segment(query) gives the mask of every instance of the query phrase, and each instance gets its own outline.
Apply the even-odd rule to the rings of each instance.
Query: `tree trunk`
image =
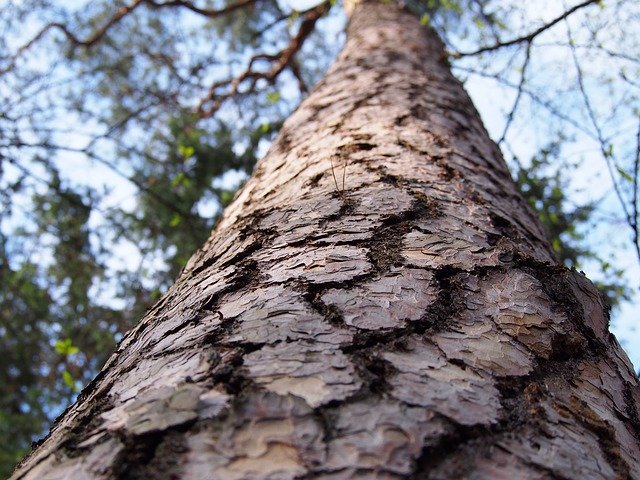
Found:
[[[226,213],[207,244],[193,257],[172,290],[125,338],[104,368],[12,478],[45,479],[87,478],[274,479],[312,478],[323,479],[617,479],[640,478],[639,383],[625,354],[607,328],[607,313],[593,285],[581,274],[558,265],[536,217],[518,193],[497,147],[489,138],[467,94],[450,73],[439,38],[410,15],[387,3],[357,5],[350,22],[346,47],[329,72],[288,121],[266,157]]]

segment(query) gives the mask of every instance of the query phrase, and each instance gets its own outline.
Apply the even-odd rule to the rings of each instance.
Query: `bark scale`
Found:
[[[102,371],[15,473],[13,479],[124,478],[236,479],[467,479],[640,479],[639,383],[625,354],[607,330],[607,314],[593,285],[581,274],[558,266],[536,217],[518,193],[496,146],[489,138],[467,94],[450,73],[440,40],[410,15],[391,5],[368,3],[356,7],[349,26],[347,46],[323,80],[286,123],[278,139],[222,219],[209,241],[191,260],[172,290],[125,338]]]

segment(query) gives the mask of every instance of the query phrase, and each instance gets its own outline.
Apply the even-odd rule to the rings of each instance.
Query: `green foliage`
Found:
[[[551,144],[539,152],[531,161],[527,167],[518,166],[515,172],[515,180],[522,194],[539,216],[548,233],[553,249],[559,260],[567,266],[581,269],[584,262],[588,261],[597,265],[601,279],[594,282],[610,307],[617,307],[622,301],[629,300],[632,293],[623,276],[624,272],[620,269],[613,268],[610,262],[603,258],[596,246],[588,242],[588,232],[593,223],[593,216],[596,206],[595,202],[578,206],[571,206],[568,197],[568,187],[567,178],[569,169],[577,168],[576,164],[559,166],[559,158],[562,143],[560,141]]]
[[[80,351],[78,347],[74,346],[72,340],[68,338],[61,340],[57,340],[54,345],[55,351],[60,354],[66,356],[70,356],[75,354]]]
[[[281,95],[280,93],[276,91],[277,92],[268,92],[266,96],[267,100],[270,104],[274,104],[278,102],[279,99],[280,101]]]

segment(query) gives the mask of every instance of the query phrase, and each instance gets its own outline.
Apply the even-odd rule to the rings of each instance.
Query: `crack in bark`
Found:
[[[640,446],[640,416],[638,412],[638,407],[634,398],[632,390],[633,388],[628,381],[625,381],[623,394],[625,402],[626,412],[631,420],[631,426],[635,435],[635,439],[636,443]]]
[[[514,252],[513,265],[536,279],[541,285],[544,292],[557,308],[564,313],[567,319],[586,341],[588,347],[592,354],[598,357],[602,357],[606,355],[608,347],[585,322],[585,314],[582,305],[571,289],[566,277],[568,270],[562,266],[543,263],[529,256]],[[563,346],[573,349],[580,346],[569,342]],[[609,312],[604,312],[607,317]]]
[[[121,435],[120,438],[124,446],[113,463],[112,470],[113,480],[162,480],[179,478],[180,469],[179,456],[188,451],[187,443],[184,434],[196,420],[160,431],[137,436],[127,435]]]
[[[463,475],[473,468],[473,464],[467,458],[478,456],[487,451],[491,445],[486,442],[488,437],[495,437],[503,434],[501,430],[492,430],[483,426],[464,426],[451,421],[443,417],[448,423],[451,432],[439,438],[438,442],[434,445],[427,444],[422,450],[421,454],[416,460],[412,475],[408,476],[408,480],[443,479],[445,477],[434,477],[430,475],[437,467],[454,458],[454,465],[447,465],[447,479],[456,478],[464,478]],[[461,461],[455,462],[454,454],[463,450],[470,450],[469,455],[463,455]]]
[[[613,468],[616,473],[616,480],[624,480],[632,478],[629,466],[622,457],[620,452],[621,448],[616,438],[615,430],[610,423],[600,418],[596,412],[584,401],[572,396],[571,401],[575,418],[589,430],[596,433],[599,446],[609,464]]]

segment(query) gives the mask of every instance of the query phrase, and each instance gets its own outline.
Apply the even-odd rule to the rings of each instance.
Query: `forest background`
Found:
[[[4,476],[99,369],[118,340],[167,289],[192,253],[206,240],[218,216],[287,117],[323,73],[342,46],[346,17],[340,2],[253,0],[216,1],[156,0],[101,1],[11,0],[0,3],[0,306],[0,476]],[[444,39],[455,74],[465,83],[490,133],[502,149],[518,185],[547,228],[558,258],[593,278],[612,307],[612,327],[637,368],[640,364],[640,336],[636,335],[640,262],[638,231],[638,185],[640,154],[640,4],[627,0],[564,2],[548,1],[428,0],[406,2],[426,28],[434,27]],[[347,170],[335,164],[336,190]]]

